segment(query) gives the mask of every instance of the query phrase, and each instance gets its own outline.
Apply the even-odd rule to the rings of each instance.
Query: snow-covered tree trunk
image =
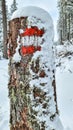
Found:
[[[52,20],[48,13],[42,9],[41,9],[37,7],[26,7],[21,10],[13,14],[12,19],[9,24],[10,28],[9,33],[8,53],[10,58],[9,69],[10,80],[9,81],[9,86],[10,108],[10,122],[11,126],[10,130],[62,130],[62,127],[59,121],[58,114],[57,99],[56,95],[55,74],[54,54],[53,49],[53,25]]]

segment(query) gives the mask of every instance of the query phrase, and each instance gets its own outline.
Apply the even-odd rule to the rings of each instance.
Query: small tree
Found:
[[[13,0],[13,2],[11,6],[11,13],[12,15],[14,11],[17,10],[17,5],[16,0]]]

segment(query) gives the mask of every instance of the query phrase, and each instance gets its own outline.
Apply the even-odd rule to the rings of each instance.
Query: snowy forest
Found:
[[[42,4],[38,0],[35,2],[32,0],[27,0],[27,2],[23,0],[10,0],[12,1],[4,0],[0,0],[0,74],[1,72],[0,80],[1,84],[0,85],[0,130],[73,130],[73,0],[56,0],[52,0],[52,3],[47,0],[42,0]],[[55,4],[52,5],[53,1]],[[55,19],[56,16],[56,21]]]

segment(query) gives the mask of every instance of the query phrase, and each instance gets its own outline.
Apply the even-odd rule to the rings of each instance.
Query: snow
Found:
[[[58,45],[56,48],[56,55],[57,53],[56,64],[57,68],[56,69],[56,80],[57,88],[58,104],[60,112],[60,117],[62,121],[63,125],[64,126],[66,130],[71,130],[69,129],[73,130],[73,43],[72,39],[69,43],[69,41],[66,41],[64,45]],[[67,127],[68,126],[70,127]]]
[[[0,87],[0,130],[9,130],[9,112],[10,110],[9,105],[8,90],[7,86],[8,82],[8,77],[9,79],[8,72],[8,60],[6,60],[2,59],[1,61],[0,59],[0,75],[1,73],[0,80],[0,84],[1,82]]]
[[[19,54],[19,43],[16,49],[16,52],[13,57],[13,62],[20,62],[21,58],[21,56]]]
[[[62,71],[70,71],[71,72],[72,65],[71,67],[71,65],[73,61],[73,45],[71,44],[69,43],[71,42],[66,41],[66,44],[62,45],[58,45],[56,48],[56,65],[58,68],[59,69]]]
[[[57,88],[58,104],[60,115],[60,117],[62,121],[63,126],[66,128],[68,125],[71,129],[72,130],[73,130],[73,72],[71,73],[68,71],[67,70],[62,72],[59,70],[57,70],[56,73],[56,80]],[[73,61],[72,64],[69,65],[73,66]],[[70,70],[73,71],[73,69]]]
[[[36,13],[36,17],[42,19],[45,23],[47,20],[47,25],[48,23],[51,24],[52,22],[52,20],[50,16],[47,12],[48,11],[46,11],[43,9],[39,7],[31,6],[26,6],[28,7],[23,7],[18,10],[16,10],[13,14],[11,18],[11,20],[17,18],[29,16],[35,16]]]

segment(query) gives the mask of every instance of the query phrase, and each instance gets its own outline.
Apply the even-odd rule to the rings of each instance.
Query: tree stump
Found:
[[[25,6],[24,11],[26,15],[22,15],[20,11],[21,16],[18,17],[17,12],[15,14],[17,17],[14,16],[10,22],[9,23],[9,41],[7,47],[8,45],[9,55],[9,75],[10,77],[8,86],[9,90],[10,106],[10,130],[56,130],[56,129],[53,124],[58,115],[57,100],[56,94],[55,75],[54,55],[53,48],[53,27],[52,20],[48,13],[42,9],[35,7],[31,7],[27,7],[31,15],[29,16],[26,11],[26,7]],[[33,8],[37,11],[43,11],[44,13],[43,18],[37,16],[34,10],[34,15],[32,15],[32,10]],[[47,17],[48,21],[45,21]]]

